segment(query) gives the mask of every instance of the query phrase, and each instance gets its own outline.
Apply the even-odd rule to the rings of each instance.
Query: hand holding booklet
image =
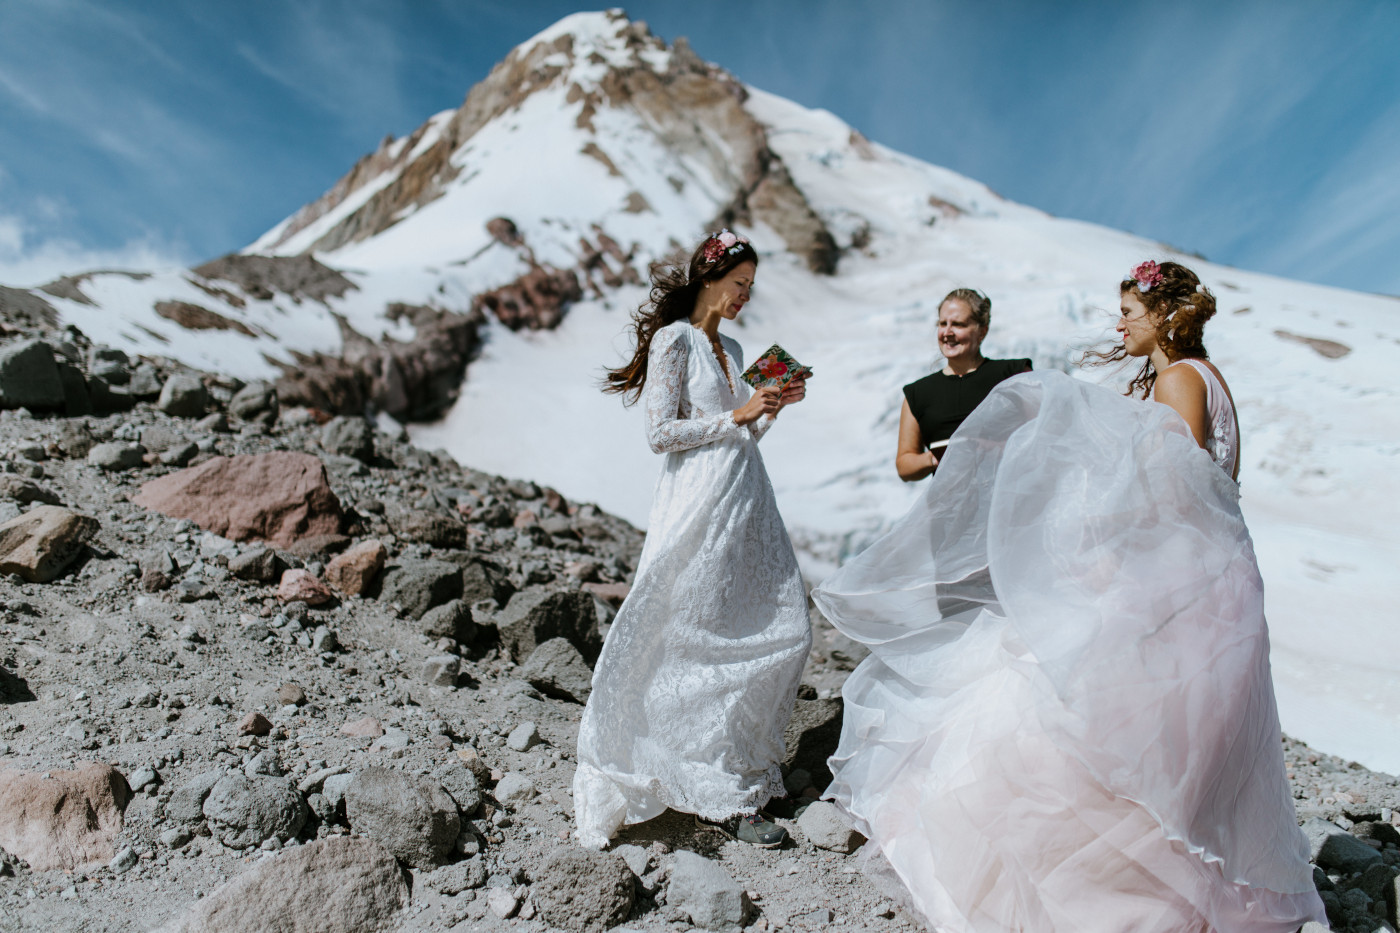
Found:
[[[741,374],[741,378],[755,389],[773,386],[783,389],[794,379],[806,379],[812,375],[812,370],[808,367],[800,364],[778,345],[775,344],[766,351],[747,369]]]

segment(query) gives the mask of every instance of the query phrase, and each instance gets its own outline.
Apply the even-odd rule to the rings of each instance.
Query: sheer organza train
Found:
[[[932,928],[950,933],[1259,931],[1291,933],[1309,918],[1325,922],[1287,784],[1269,666],[1262,584],[1234,483],[1197,447],[1175,412],[1051,372],[1021,375],[999,386],[957,433],[925,495],[890,533],[841,569],[812,594],[828,620],[873,651],[844,685],[845,719],[829,795],[848,811],[897,872]]]

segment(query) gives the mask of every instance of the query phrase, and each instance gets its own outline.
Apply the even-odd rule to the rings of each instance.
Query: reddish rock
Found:
[[[278,598],[283,602],[300,601],[312,606],[319,605],[332,600],[334,597],[329,587],[309,571],[299,568],[293,568],[283,573],[278,589]]]
[[[72,870],[88,864],[109,862],[114,856],[113,840],[122,832],[125,809],[133,793],[122,774],[107,764],[87,764],[76,770],[29,773],[10,770],[0,771],[0,848],[28,862],[32,870],[41,872],[55,869]]]
[[[365,591],[374,579],[383,569],[387,560],[387,552],[383,544],[374,538],[360,543],[332,559],[325,569],[325,580],[332,587],[347,595],[357,595]]]
[[[630,584],[618,582],[616,583],[585,583],[581,588],[614,607],[619,607],[626,598],[630,592]]]
[[[30,582],[49,582],[59,575],[82,551],[86,543],[99,529],[98,520],[57,506],[43,504],[0,525],[0,573],[15,573]]]
[[[237,728],[239,735],[266,736],[272,731],[272,723],[260,713],[250,712],[239,721]]]
[[[550,487],[545,487],[543,493],[545,506],[552,511],[562,514],[568,514],[568,502],[559,492]]]
[[[278,689],[277,695],[280,702],[284,705],[290,704],[300,706],[308,701],[304,690],[299,684],[292,682],[282,684]]]
[[[364,737],[376,738],[384,736],[384,729],[378,720],[371,717],[344,724],[340,730],[342,734],[353,737]]]
[[[282,548],[291,548],[297,541],[311,536],[339,534],[343,516],[341,505],[331,489],[323,463],[313,455],[276,450],[265,454],[214,458],[199,465],[147,482],[133,501],[146,508],[176,518],[189,519],[204,529],[233,540],[264,540]]]
[[[516,514],[513,521],[513,526],[518,529],[526,528],[538,524],[538,517],[534,511],[526,509]]]

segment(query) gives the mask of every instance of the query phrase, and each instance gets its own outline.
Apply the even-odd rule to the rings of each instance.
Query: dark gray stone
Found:
[[[564,638],[555,638],[547,641],[535,648],[516,675],[549,696],[585,704],[591,692],[592,671],[572,643]]]
[[[480,601],[489,599],[498,607],[505,605],[514,594],[515,590],[503,569],[492,563],[461,555],[460,560],[462,583],[462,599],[469,605],[474,605]]]
[[[542,587],[532,587],[516,593],[497,615],[495,620],[503,650],[518,662],[525,660],[541,644],[555,638],[563,638],[569,641],[590,665],[596,660],[602,641],[591,594],[580,590],[553,590]]]
[[[160,453],[187,442],[188,438],[187,432],[172,425],[162,424],[155,424],[142,429],[140,436],[140,444],[148,451]]]
[[[600,933],[625,921],[632,910],[635,896],[633,873],[624,860],[615,853],[595,851],[577,846],[560,846],[552,851],[534,874],[531,896],[542,917],[550,926],[581,933]]]
[[[257,547],[228,560],[228,571],[237,578],[258,582],[269,583],[278,581],[288,566],[274,550],[263,547]]]
[[[204,819],[203,804],[213,788],[223,776],[222,772],[216,770],[200,774],[184,784],[174,792],[164,806],[164,813],[167,819],[186,825],[198,823]]]
[[[307,817],[307,809],[294,784],[287,778],[260,775],[248,776],[240,772],[231,772],[220,778],[203,803],[202,811],[214,835],[229,848],[244,848],[257,845],[274,836],[284,842],[299,832]]]
[[[1364,871],[1370,865],[1380,862],[1382,857],[1378,851],[1332,822],[1314,817],[1303,824],[1302,828],[1310,843],[1312,861],[1326,871],[1347,873]]]
[[[340,416],[333,419],[321,428],[321,446],[329,452],[354,458],[364,462],[372,461],[375,453],[372,428],[364,418]]]
[[[145,450],[141,445],[127,442],[106,442],[92,447],[87,454],[87,462],[105,471],[123,471],[143,467]]]
[[[356,773],[345,791],[346,814],[351,828],[380,843],[406,864],[418,868],[430,868],[446,860],[450,855],[460,831],[460,819],[455,801],[437,782],[422,777],[382,767],[371,767]]]
[[[208,392],[200,378],[190,373],[176,373],[168,378],[160,391],[157,407],[171,416],[196,418],[204,415],[209,401]]]
[[[784,771],[805,770],[809,772],[816,787],[825,788],[833,778],[826,762],[839,745],[844,706],[841,699],[802,699],[797,699],[785,732],[786,753],[783,762]]]
[[[739,931],[744,920],[744,897],[742,889],[722,866],[693,852],[681,850],[676,852],[666,895],[667,905],[675,908],[686,915],[694,925],[705,929],[721,931]]]
[[[275,386],[269,383],[260,381],[251,383],[238,391],[229,402],[228,412],[241,420],[262,423],[266,428],[275,423],[280,412],[279,398]]]
[[[433,776],[456,802],[462,815],[470,817],[480,806],[482,799],[481,786],[475,774],[460,761],[450,761],[433,772]]]
[[[41,340],[25,340],[0,347],[0,408],[25,408],[31,411],[62,411],[65,403],[64,385],[51,348]]]
[[[476,629],[470,608],[462,599],[455,599],[427,611],[418,622],[419,632],[431,638],[448,638],[463,644],[469,644],[475,639]]]
[[[387,566],[375,585],[380,601],[399,604],[409,618],[420,619],[430,609],[462,596],[462,579],[460,569],[453,564],[437,560],[407,559]]]
[[[77,366],[59,359],[56,363],[63,390],[64,398],[63,411],[66,416],[71,417],[87,415],[93,413],[93,407],[87,388],[87,382],[81,370]]]
[[[421,674],[422,681],[430,686],[455,687],[460,673],[460,659],[453,655],[442,655],[428,658],[424,663]]]

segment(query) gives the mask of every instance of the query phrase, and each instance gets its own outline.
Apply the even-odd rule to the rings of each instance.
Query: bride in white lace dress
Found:
[[[736,340],[718,333],[719,322],[734,319],[747,301],[759,258],[746,240],[725,231],[705,239],[686,266],[656,274],[649,304],[636,317],[637,348],[631,364],[609,373],[609,389],[643,396],[649,445],[665,458],[634,583],[612,626],[594,673],[593,689],[580,724],[574,794],[576,837],[585,846],[603,848],[622,825],[649,820],[669,808],[695,814],[743,841],[769,846],[780,844],[786,833],[756,812],[772,797],[784,795],[779,765],[784,753],[784,733],[811,641],[806,592],[757,445],[781,409],[804,398],[802,383],[752,392],[741,378],[743,354]]]
[[[829,792],[894,867],[917,909],[939,933],[1294,933],[1307,919],[1326,923],[1286,778],[1270,671],[1261,579],[1238,502],[1238,427],[1229,391],[1200,340],[1215,301],[1191,271],[1175,263],[1144,263],[1121,285],[1123,342],[1109,357],[1147,359],[1132,388],[1159,404],[1125,397],[1057,373],[1026,373],[1002,382],[955,433],[926,496],[890,532],[813,592],[818,606],[838,628],[873,651],[843,687],[845,719]]]

